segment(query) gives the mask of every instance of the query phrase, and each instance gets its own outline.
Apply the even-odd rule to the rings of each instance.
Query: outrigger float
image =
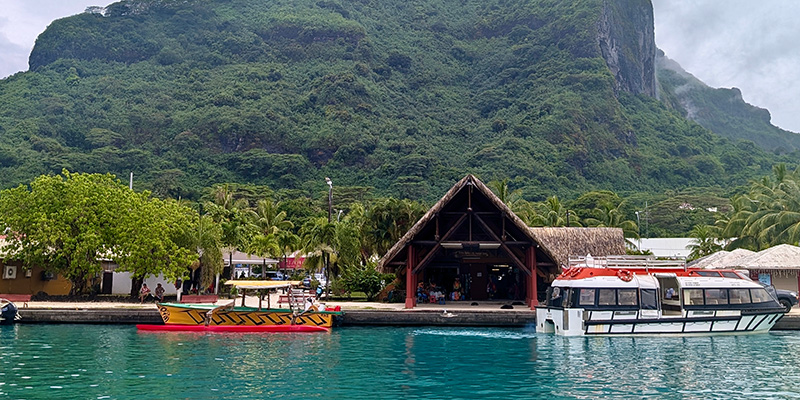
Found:
[[[290,309],[274,309],[270,307],[269,296],[267,296],[267,308],[261,307],[264,294],[276,289],[285,289],[291,293],[293,283],[278,281],[229,281],[225,283],[234,286],[242,295],[241,306],[235,307],[235,298],[231,303],[220,306],[204,304],[159,303],[158,308],[164,323],[163,325],[137,325],[138,330],[149,331],[238,332],[327,332],[341,320],[342,312],[338,310],[318,310],[312,307],[302,310],[290,303]],[[259,304],[258,308],[245,306],[246,290],[256,290],[259,295]]]
[[[721,270],[688,268],[683,261],[657,260],[652,258],[623,256],[596,258],[589,256],[570,260],[570,265],[551,283],[545,304],[536,307],[536,331],[542,333],[553,333],[564,336],[605,335],[702,335],[761,333],[769,331],[785,313],[785,309],[763,286],[735,270]]]

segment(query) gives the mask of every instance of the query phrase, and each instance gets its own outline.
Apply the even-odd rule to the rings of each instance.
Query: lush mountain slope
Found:
[[[684,70],[675,62],[659,51],[656,58],[656,62],[661,90],[661,99],[667,104],[673,107],[688,118],[717,134],[735,140],[750,140],[763,149],[780,153],[794,152],[800,149],[800,134],[787,131],[772,125],[769,111],[748,104],[743,100],[741,92],[737,88],[725,89],[711,88]]]
[[[657,192],[694,186],[735,185],[765,173],[779,158],[745,143],[736,143],[711,133],[653,98],[655,83],[652,7],[647,0],[625,2],[533,0],[510,2],[503,0],[360,0],[354,1],[312,0],[138,0],[113,3],[103,14],[87,13],[56,21],[39,37],[30,58],[31,71],[0,81],[0,172],[3,187],[29,181],[34,175],[67,169],[90,172],[136,173],[139,180],[160,195],[196,198],[200,188],[219,182],[246,182],[287,188],[320,189],[328,175],[339,185],[374,186],[379,193],[428,200],[435,199],[468,171],[487,180],[506,177],[531,200],[554,194],[570,195],[592,189]]]

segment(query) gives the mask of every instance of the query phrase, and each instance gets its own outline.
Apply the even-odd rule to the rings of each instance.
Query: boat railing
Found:
[[[645,269],[649,270],[668,269],[686,269],[686,262],[685,258],[658,259],[654,257],[642,256],[603,256],[599,257],[589,256],[584,256],[580,257],[569,257],[569,267],[573,268],[577,267],[602,268],[627,269]]]

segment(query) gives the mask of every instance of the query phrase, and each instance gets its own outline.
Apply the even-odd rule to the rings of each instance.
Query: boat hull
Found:
[[[540,333],[553,333],[564,336],[647,336],[666,335],[695,336],[764,333],[769,331],[785,313],[780,311],[744,313],[739,311],[725,310],[695,315],[690,312],[674,317],[641,318],[637,315],[632,316],[622,312],[587,311],[582,309],[553,309],[545,307],[537,307],[536,330]]]
[[[244,333],[296,333],[329,332],[330,328],[326,327],[306,325],[263,325],[259,326],[237,325],[180,325],[176,324],[162,325],[153,325],[139,324],[136,328],[141,331],[176,332],[221,332]]]
[[[329,328],[333,326],[336,319],[341,316],[341,312],[332,312],[328,311],[295,313],[287,309],[265,309],[259,310],[255,308],[243,307],[235,307],[231,309],[216,309],[208,324],[210,326],[308,326]],[[157,306],[165,325],[205,325],[208,312],[218,307],[211,305],[161,303]]]
[[[13,324],[16,320],[20,319],[17,306],[12,302],[4,302],[0,302],[0,324]]]

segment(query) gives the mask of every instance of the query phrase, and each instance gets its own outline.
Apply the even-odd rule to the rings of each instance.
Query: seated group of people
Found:
[[[140,289],[139,293],[140,303],[143,303],[148,297],[153,296],[155,301],[162,302],[164,299],[165,289],[160,282],[158,283],[154,293],[149,289],[146,283],[143,283]]]
[[[445,289],[433,282],[427,287],[423,282],[419,282],[417,289],[417,302],[422,303],[426,302],[433,303],[443,303],[448,297]],[[453,289],[449,295],[449,300],[457,301],[463,299],[463,296],[461,292],[462,287],[459,278],[455,278],[455,281],[453,285]]]

